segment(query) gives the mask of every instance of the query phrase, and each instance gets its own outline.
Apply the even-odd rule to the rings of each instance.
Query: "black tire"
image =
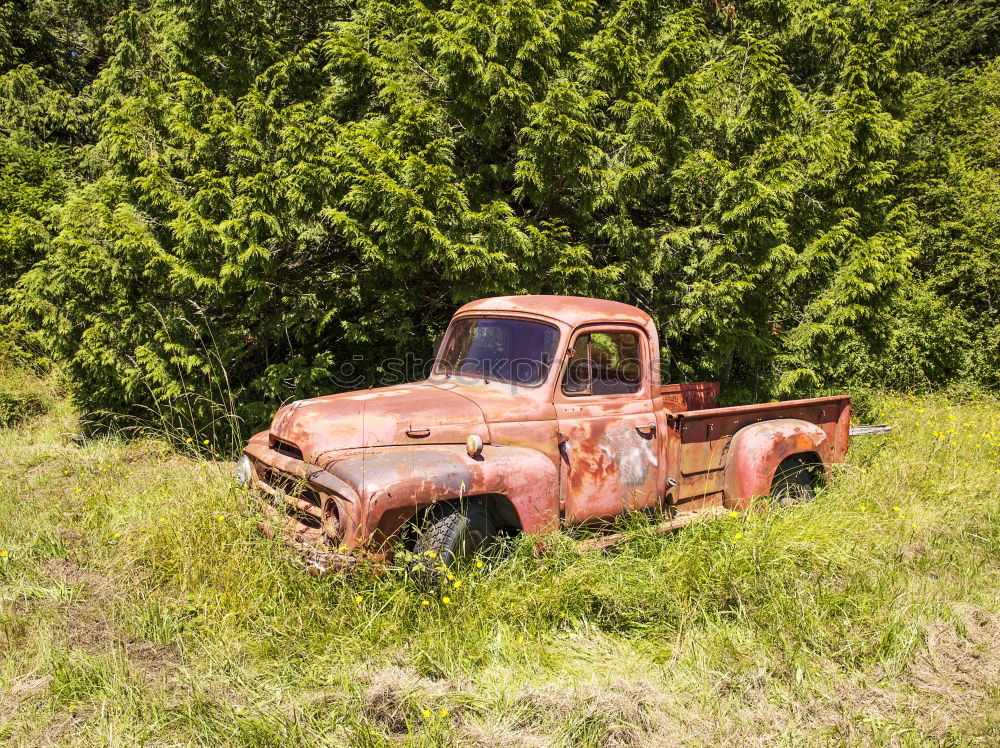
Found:
[[[788,458],[781,463],[776,471],[771,490],[772,503],[782,506],[787,506],[809,502],[815,498],[815,476],[813,467],[806,458],[799,456],[794,456]]]
[[[425,516],[424,524],[414,543],[413,551],[416,558],[410,569],[420,564],[426,569],[439,568],[442,564],[449,568],[470,558],[477,553],[487,549],[494,542],[495,528],[483,500],[474,499],[461,502],[452,502],[435,505]]]

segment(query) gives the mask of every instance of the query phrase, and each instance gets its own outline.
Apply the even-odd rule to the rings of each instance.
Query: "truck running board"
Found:
[[[712,507],[707,509],[679,514],[657,525],[654,531],[658,534],[664,534],[690,525],[696,522],[710,520],[728,514],[729,510],[722,507]],[[586,552],[606,549],[613,546],[626,539],[627,535],[623,533],[614,533],[593,538],[582,541],[580,545],[581,550]]]

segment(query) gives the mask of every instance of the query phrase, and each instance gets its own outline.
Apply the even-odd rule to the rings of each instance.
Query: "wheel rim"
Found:
[[[775,493],[775,498],[778,504],[784,506],[794,505],[809,502],[813,497],[813,492],[809,486],[799,482],[793,482],[789,481],[780,486]]]
[[[475,554],[483,545],[485,541],[485,536],[482,531],[475,529],[470,529],[467,522],[465,526],[456,540],[453,556],[456,561],[464,560],[469,558]]]

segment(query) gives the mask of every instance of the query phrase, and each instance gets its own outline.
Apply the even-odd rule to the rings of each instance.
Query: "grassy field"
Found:
[[[892,436],[859,439],[831,485],[809,506],[743,514],[658,537],[647,520],[631,520],[628,541],[608,552],[584,554],[566,534],[546,538],[548,553],[537,559],[533,541],[514,543],[508,556],[458,574],[446,590],[422,594],[398,571],[317,579],[304,574],[280,545],[258,536],[250,504],[229,480],[230,463],[214,461],[212,444],[176,451],[158,440],[82,439],[78,415],[52,384],[12,370],[0,371],[0,405],[27,408],[31,416],[0,431],[0,741],[11,744],[436,745],[1000,745],[1000,410],[994,398],[890,396],[881,401],[882,417],[896,427]]]

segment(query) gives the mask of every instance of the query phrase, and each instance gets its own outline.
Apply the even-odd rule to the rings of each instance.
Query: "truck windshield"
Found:
[[[479,317],[458,319],[451,323],[436,357],[433,373],[447,376],[472,377],[488,381],[498,381],[527,386],[536,386],[546,379],[560,334],[557,329],[544,323],[518,319]]]

